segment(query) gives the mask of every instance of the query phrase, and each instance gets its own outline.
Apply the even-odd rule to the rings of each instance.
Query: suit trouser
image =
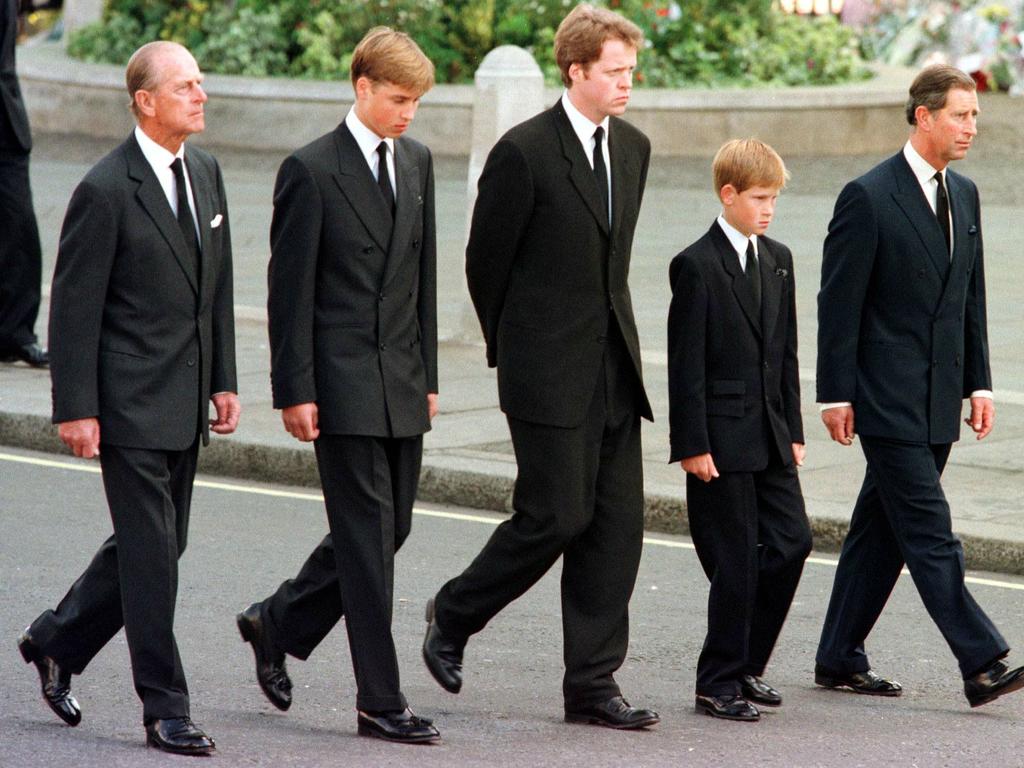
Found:
[[[309,556],[295,578],[286,581],[260,605],[270,632],[270,641],[278,650],[305,660],[344,614],[357,686],[357,708],[366,711],[403,710],[407,705],[400,688],[399,669],[392,633],[394,556],[409,534],[421,463],[422,437],[395,438],[322,434],[315,446],[330,531]]]
[[[691,535],[702,566],[711,583],[708,602],[708,630],[697,666],[696,693],[709,696],[740,695],[740,676],[763,674],[795,594],[805,560],[811,549],[811,534],[795,465],[784,466],[773,448],[768,468],[757,472],[725,472],[707,484],[692,474],[686,474],[687,506]]]
[[[560,428],[507,418],[519,469],[513,496],[514,515],[500,525],[467,569],[442,587],[435,600],[435,618],[444,633],[463,638],[478,632],[502,609],[529,589],[562,555],[563,561],[561,584],[565,672],[563,691],[567,706],[585,706],[621,694],[613,676],[624,660],[628,644],[628,606],[640,561],[643,530],[643,483],[639,416],[635,410],[636,390],[622,382],[637,379],[621,356],[606,354],[604,367],[583,425],[573,428]]]
[[[39,235],[32,201],[29,177],[29,154],[0,151],[0,246],[0,345],[0,354],[9,348],[22,346],[38,341],[34,329],[40,302],[42,265]]]
[[[860,672],[870,668],[863,643],[880,614],[905,562],[928,612],[955,654],[964,678],[983,669],[1009,651],[1006,642],[966,589],[964,557],[960,541],[952,532],[950,510],[939,481],[952,445],[931,445],[860,436],[867,463],[865,478],[852,515],[850,529],[843,545],[817,655],[817,664],[837,673]]]
[[[81,674],[94,656],[124,626],[130,655],[135,689],[143,703],[144,722],[189,715],[188,690],[173,631],[178,575],[178,559],[186,548],[190,505],[199,441],[185,451],[164,451],[128,448],[102,444],[100,457],[104,484],[115,533],[103,543],[91,562],[54,610],[44,612],[32,625],[30,631],[44,654],[51,657],[74,674]]]

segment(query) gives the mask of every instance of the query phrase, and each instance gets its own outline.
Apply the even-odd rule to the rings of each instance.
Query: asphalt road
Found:
[[[393,745],[356,736],[352,677],[344,631],[339,626],[306,663],[290,661],[296,703],[284,715],[265,702],[256,684],[250,650],[236,635],[233,614],[290,576],[327,528],[319,499],[311,490],[200,478],[195,494],[189,548],[183,559],[176,632],[192,690],[193,717],[218,740],[217,764],[224,766],[712,766],[918,766],[1019,765],[1024,694],[971,711],[963,697],[954,659],[926,614],[909,579],[903,577],[868,644],[875,668],[900,680],[907,690],[901,699],[879,699],[817,689],[812,682],[813,655],[833,575],[834,557],[811,558],[767,678],[785,695],[785,705],[754,724],[720,722],[693,712],[694,668],[703,634],[707,584],[688,539],[661,536],[647,540],[633,603],[630,657],[618,677],[629,700],[660,711],[663,723],[649,732],[620,732],[561,722],[561,648],[556,569],[468,644],[465,684],[459,697],[444,693],[427,674],[419,657],[424,601],[476,553],[500,518],[468,510],[421,505],[397,567],[395,630],[408,698],[416,712],[436,719],[444,743],[429,748]],[[64,727],[41,702],[35,671],[23,663],[14,645],[20,629],[59,598],[111,529],[95,463],[0,448],[0,584],[0,766],[15,768],[166,765],[188,762],[144,748],[140,705],[132,688],[123,633],[118,635],[72,686],[85,715],[79,728]],[[1024,638],[1023,579],[972,573],[974,596],[993,615],[1012,646]]]

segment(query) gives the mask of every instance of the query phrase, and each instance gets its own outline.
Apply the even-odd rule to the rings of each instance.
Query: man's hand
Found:
[[[797,467],[802,467],[803,465],[806,452],[805,445],[800,443],[791,443],[792,456]]]
[[[437,393],[428,393],[427,397],[428,409],[428,418],[432,421],[439,411],[439,401]]]
[[[836,442],[846,446],[851,445],[855,436],[854,423],[854,412],[852,406],[838,406],[840,407],[829,408],[821,412],[821,418],[832,439]]]
[[[97,418],[92,417],[60,423],[58,427],[58,433],[60,438],[73,452],[76,457],[91,458],[98,456],[100,452],[100,426]]]
[[[287,407],[282,410],[282,419],[286,431],[300,441],[307,442],[314,440],[319,437],[318,420],[318,408],[316,402],[310,402]]]
[[[210,420],[210,429],[217,434],[225,435],[233,433],[236,429],[238,424],[241,410],[240,402],[237,393],[223,392],[210,396],[216,410],[216,419]]]
[[[693,474],[703,481],[708,482],[720,476],[716,468],[711,453],[706,453],[700,455],[684,458],[681,462],[681,466],[684,471],[688,473]]]
[[[994,425],[994,402],[991,398],[985,397],[970,397],[971,405],[971,413],[969,418],[965,419],[965,423],[969,425],[976,434],[979,441],[990,433]]]

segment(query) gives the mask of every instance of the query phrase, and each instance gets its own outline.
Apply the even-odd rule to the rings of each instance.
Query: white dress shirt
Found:
[[[719,215],[717,222],[720,227],[729,240],[733,248],[738,254],[741,270],[745,271],[746,267],[746,253],[748,244],[753,244],[755,258],[759,255],[757,235],[752,235],[748,238],[727,222],[723,215]]]
[[[370,169],[375,179],[379,179],[379,160],[378,147],[383,139],[387,146],[387,166],[391,185],[397,199],[397,194],[394,155],[394,139],[380,137],[359,119],[353,106],[348,113],[345,119],[345,123],[354,138]]]
[[[184,154],[184,142],[179,148],[177,153],[172,153],[149,137],[140,127],[136,125],[135,132],[135,137],[145,158],[152,168],[165,194],[173,214],[177,217],[178,207],[177,186],[174,173],[171,166],[176,158],[180,158],[183,166],[187,195],[193,222],[196,229],[197,242],[202,243],[199,227],[194,196]]]
[[[602,153],[605,163],[608,186],[608,198],[610,208],[612,204],[611,192],[612,188],[611,166],[609,148],[609,131],[610,119],[606,115],[600,124],[595,124],[578,110],[572,103],[567,90],[562,95],[561,102],[573,129],[580,141],[589,164],[593,170],[593,154],[595,146],[594,132],[600,125],[604,130],[604,138],[602,142]],[[609,221],[611,218],[611,210],[609,210]]]

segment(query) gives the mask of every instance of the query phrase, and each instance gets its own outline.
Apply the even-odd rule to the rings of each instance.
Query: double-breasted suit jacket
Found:
[[[818,315],[817,401],[853,403],[858,434],[932,444],[953,443],[959,436],[962,402],[972,391],[991,389],[986,319],[982,237],[978,191],[971,180],[947,168],[946,181],[952,211],[954,240],[951,258],[936,218],[902,151],[847,185],[838,198],[825,246]]]
[[[199,433],[208,442],[208,404],[211,393],[237,390],[234,339],[232,260],[227,204],[220,169],[212,155],[186,144],[185,162],[191,176],[201,243],[199,274],[163,190],[133,135],[96,165],[73,192],[62,231],[51,299],[50,338],[54,423],[98,416],[102,442],[127,447],[160,450],[184,450],[191,446]]]
[[[758,237],[758,267],[761,273],[762,301],[758,308],[732,245],[718,223],[713,223],[709,232],[674,258],[669,271],[673,294],[669,317],[669,382],[671,462],[710,452],[719,471],[757,472],[767,467],[773,446],[786,466],[792,463],[791,442],[803,443],[797,349],[795,294],[792,257],[788,247],[763,235]]]
[[[563,427],[577,427],[584,419],[603,360],[610,324],[617,324],[639,383],[642,379],[639,343],[627,281],[633,236],[649,164],[650,143],[642,133],[621,119],[610,117],[609,137],[612,213],[610,225],[594,172],[560,103],[509,131],[492,149],[482,176],[467,251],[467,283],[484,333],[489,366],[497,366],[500,405],[505,414],[525,421]],[[651,408],[640,384],[637,409],[644,418],[652,419]],[[489,177],[501,180],[499,195]]]
[[[281,166],[274,196],[275,215],[271,233],[270,295],[269,308],[274,408],[310,402],[318,404],[319,429],[325,433],[407,438],[430,430],[426,394],[437,391],[436,259],[432,161],[426,146],[405,137],[395,140],[396,210],[394,225],[374,178],[349,129],[343,122],[337,129],[294,153]]]

